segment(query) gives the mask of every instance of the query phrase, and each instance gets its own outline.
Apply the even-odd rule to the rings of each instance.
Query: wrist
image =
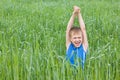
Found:
[[[73,11],[72,16],[74,16],[75,18],[76,15],[75,11],[74,13]]]
[[[78,16],[81,16],[81,13],[79,12]]]

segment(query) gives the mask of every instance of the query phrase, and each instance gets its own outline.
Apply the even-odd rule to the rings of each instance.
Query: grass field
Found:
[[[63,0],[59,1],[53,0],[1,0],[0,3],[0,80],[120,80],[120,24],[120,1],[118,0]],[[85,22],[88,38],[89,44],[89,48],[87,56],[84,70],[81,69],[81,67],[74,69],[69,65],[69,63],[65,61],[66,50],[65,45],[65,32],[67,24],[72,13],[72,7],[75,5],[80,6],[82,15]],[[77,19],[74,25],[78,25]]]

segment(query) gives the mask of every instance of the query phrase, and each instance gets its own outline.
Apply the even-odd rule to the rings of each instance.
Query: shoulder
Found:
[[[72,48],[72,43],[70,42],[67,46],[66,50],[68,50],[71,46]]]
[[[66,51],[66,55],[69,57],[71,54],[73,50],[73,48],[72,43],[70,43]]]

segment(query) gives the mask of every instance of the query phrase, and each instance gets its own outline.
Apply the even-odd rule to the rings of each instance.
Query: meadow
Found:
[[[59,1],[53,0],[1,0],[0,3],[0,80],[120,80],[120,24],[120,0],[57,0]],[[65,40],[65,33],[67,24],[72,13],[72,9],[74,5],[80,6],[81,11],[86,27],[88,37],[89,47],[86,59],[84,71],[79,67],[75,69],[65,60],[66,53]],[[77,18],[76,21],[74,25],[78,25]]]

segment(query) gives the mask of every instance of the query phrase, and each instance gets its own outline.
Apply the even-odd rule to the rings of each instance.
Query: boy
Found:
[[[74,6],[74,10],[72,15],[68,23],[66,33],[66,47],[67,49],[66,54],[67,56],[67,60],[69,60],[71,64],[77,66],[81,65],[82,67],[83,68],[84,68],[84,64],[87,50],[88,48],[88,44],[86,31],[84,22],[82,18],[82,16],[80,12],[80,8],[78,6]],[[80,27],[73,27],[73,25],[74,19],[77,15]]]

